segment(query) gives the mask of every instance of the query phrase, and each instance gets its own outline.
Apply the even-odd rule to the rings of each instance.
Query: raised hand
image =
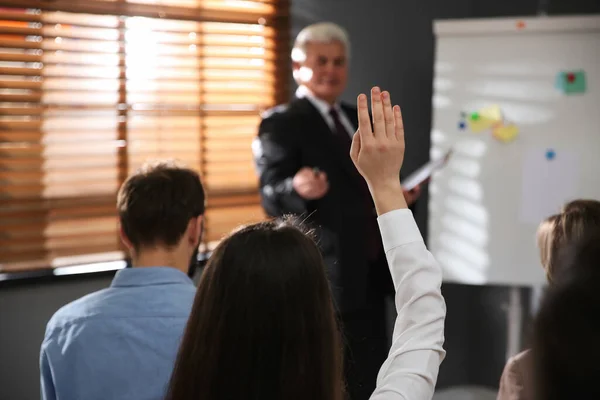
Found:
[[[350,155],[356,167],[367,183],[373,197],[379,215],[394,209],[407,207],[399,180],[399,174],[403,161],[405,148],[403,123],[399,105],[392,108],[390,95],[387,91],[381,92],[377,86],[371,90],[371,101],[373,117],[373,127],[369,117],[366,94],[359,94],[357,101],[359,127],[353,139]]]

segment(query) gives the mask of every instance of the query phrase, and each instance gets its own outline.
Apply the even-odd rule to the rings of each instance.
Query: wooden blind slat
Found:
[[[0,21],[11,22],[17,21],[26,22],[41,22],[41,15],[37,13],[29,12],[17,11],[7,10],[5,9],[0,12]]]
[[[28,63],[33,62],[42,62],[42,54],[22,53],[0,53],[0,62],[24,62]]]
[[[41,67],[33,67],[29,68],[25,67],[0,67],[0,76],[40,76],[41,72]]]
[[[27,50],[32,49],[40,49],[40,42],[36,41],[29,40],[23,39],[17,39],[3,38],[0,34],[0,48],[19,49]]]
[[[37,35],[41,34],[41,27],[35,27],[24,25],[26,26],[9,26],[0,24],[0,35],[9,35],[26,36],[30,36]]]
[[[39,102],[42,97],[41,91],[36,93],[20,94],[19,93],[11,94],[0,94],[0,102]]]
[[[42,81],[24,80],[8,80],[0,79],[0,89],[28,89],[37,90],[41,89],[42,85]]]
[[[17,116],[26,115],[37,116],[43,114],[43,108],[39,106],[17,107],[6,107],[2,106],[0,109],[0,116]],[[2,134],[0,131],[0,137]]]

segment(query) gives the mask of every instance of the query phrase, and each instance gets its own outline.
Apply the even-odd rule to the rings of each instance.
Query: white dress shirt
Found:
[[[442,273],[440,266],[426,247],[410,210],[400,209],[381,215],[378,219],[384,247],[396,291],[395,302],[398,314],[395,324],[392,344],[388,357],[379,371],[376,388],[370,400],[429,400],[433,396],[440,364],[445,356],[444,343],[444,322],[446,311],[445,302],[441,294]]]
[[[333,133],[335,130],[335,123],[330,113],[332,107],[338,112],[339,118],[341,123],[344,127],[351,138],[352,138],[356,130],[353,126],[343,109],[341,107],[339,103],[335,103],[333,106],[323,100],[318,98],[305,86],[301,85],[297,89],[295,94],[297,98],[307,98],[311,103],[317,109],[332,131]]]

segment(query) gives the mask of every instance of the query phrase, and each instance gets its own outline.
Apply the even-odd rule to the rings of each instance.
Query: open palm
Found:
[[[403,162],[405,148],[403,122],[400,107],[396,105],[392,108],[390,94],[386,91],[382,92],[377,86],[371,90],[371,102],[373,117],[373,127],[369,115],[366,95],[362,94],[358,96],[357,103],[359,126],[353,140],[350,154],[352,161],[371,189],[382,187],[395,187],[399,185],[399,172]]]

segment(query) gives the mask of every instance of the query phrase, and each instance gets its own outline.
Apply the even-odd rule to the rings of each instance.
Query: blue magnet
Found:
[[[466,127],[466,125],[464,121],[460,121],[458,125],[459,129],[464,130]]]
[[[546,153],[546,158],[549,160],[553,160],[555,158],[556,154],[554,150],[550,149],[548,149]]]

